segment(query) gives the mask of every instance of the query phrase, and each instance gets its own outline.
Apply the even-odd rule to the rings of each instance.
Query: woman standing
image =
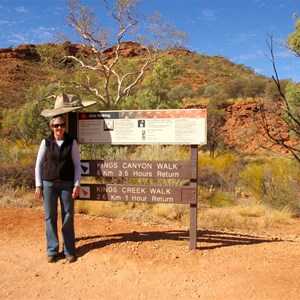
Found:
[[[59,251],[59,243],[57,230],[58,202],[58,198],[60,200],[62,223],[63,250],[67,262],[74,262],[78,259],[76,257],[74,223],[74,199],[79,195],[80,189],[80,157],[77,142],[65,130],[66,122],[62,115],[58,115],[51,118],[49,123],[51,131],[50,136],[41,142],[37,157],[35,171],[35,179],[36,183],[35,196],[39,198],[43,197],[46,226],[47,254],[47,261],[51,263],[56,261]]]

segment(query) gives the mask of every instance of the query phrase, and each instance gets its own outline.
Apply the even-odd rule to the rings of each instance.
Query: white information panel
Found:
[[[206,144],[207,138],[207,114],[205,109],[170,109],[168,110],[135,110],[113,111],[94,112],[90,113],[85,112],[77,114],[78,134],[78,142],[82,144],[86,143],[123,145],[130,144],[188,144],[195,145]]]

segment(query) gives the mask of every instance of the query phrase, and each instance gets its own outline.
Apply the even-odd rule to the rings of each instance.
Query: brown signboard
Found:
[[[188,186],[158,186],[136,185],[101,184],[83,184],[81,187],[81,191],[79,196],[79,200],[111,201],[155,203],[162,203],[193,204],[197,204],[197,188]]]
[[[189,161],[130,161],[126,160],[122,161],[112,160],[81,160],[81,175],[84,176],[118,177],[127,177],[132,178],[136,177],[141,178],[163,178],[186,179],[193,179],[197,178],[197,166],[195,162]]]
[[[191,109],[181,110],[165,110],[111,111],[95,112],[68,113],[68,132],[74,136],[79,144],[144,145],[158,144],[167,145],[191,145],[191,159],[187,161],[156,161],[140,160],[136,161],[120,160],[81,160],[81,176],[117,178],[142,178],[189,179],[189,186],[166,186],[119,184],[82,184],[78,200],[99,201],[112,201],[149,203],[190,204],[190,249],[196,250],[197,243],[197,214],[198,182],[197,178],[198,168],[198,145],[206,144],[207,136],[207,117],[206,110]]]

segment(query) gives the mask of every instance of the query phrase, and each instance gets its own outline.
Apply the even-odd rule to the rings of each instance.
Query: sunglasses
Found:
[[[60,123],[62,124],[53,124],[52,127],[57,128],[62,127],[60,128],[65,128],[66,124],[64,123]]]

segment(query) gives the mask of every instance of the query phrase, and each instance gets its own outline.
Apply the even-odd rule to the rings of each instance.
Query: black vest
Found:
[[[74,167],[72,159],[72,152],[73,138],[67,133],[64,134],[64,141],[59,149],[55,141],[54,135],[52,132],[49,137],[45,139],[46,145],[46,149],[45,158],[42,169],[42,180],[55,180],[74,181]]]

